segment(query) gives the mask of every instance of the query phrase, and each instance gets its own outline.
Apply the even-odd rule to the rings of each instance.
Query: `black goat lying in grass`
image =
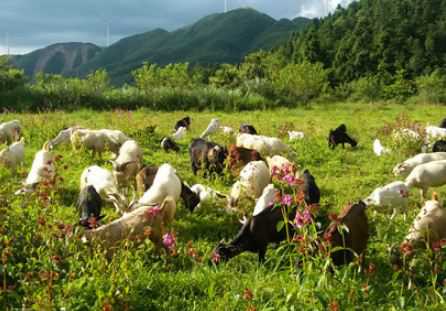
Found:
[[[446,152],[446,140],[440,140],[435,142],[432,148],[432,152]]]
[[[344,144],[347,143],[351,145],[352,147],[356,147],[357,145],[357,141],[350,137],[347,133],[347,129],[345,125],[346,124],[341,124],[339,127],[334,130],[330,130],[328,140],[329,148],[334,149],[338,144],[342,144],[343,149],[344,148]]]

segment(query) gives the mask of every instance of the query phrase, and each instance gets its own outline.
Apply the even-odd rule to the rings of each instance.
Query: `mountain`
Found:
[[[377,75],[381,80],[386,81],[396,74],[403,74],[407,79],[430,73],[437,69],[446,70],[446,0],[360,0],[350,4],[347,8],[338,7],[334,14],[324,19],[314,21],[297,37],[281,48],[282,53],[292,62],[307,60],[313,62],[321,62],[329,71],[331,80],[336,84],[353,80],[369,75]]]
[[[88,62],[101,51],[101,48],[91,43],[73,43],[60,43],[51,45],[45,48],[34,51],[28,54],[13,56],[11,60],[14,65],[25,70],[25,75],[32,76],[39,72],[67,75],[80,66]]]
[[[34,75],[39,69],[48,72],[84,76],[100,68],[105,68],[111,76],[113,82],[118,83],[130,81],[131,77],[131,71],[141,66],[143,62],[150,62],[162,65],[178,62],[187,62],[194,64],[210,65],[221,63],[238,63],[249,52],[260,49],[270,49],[288,41],[292,34],[299,31],[309,24],[310,20],[305,18],[299,18],[292,20],[283,19],[278,21],[253,9],[244,8],[230,11],[226,13],[214,14],[205,17],[191,25],[171,32],[161,29],[156,29],[148,32],[127,37],[119,41],[107,48],[101,49],[92,45],[88,57],[82,58],[82,62],[73,63],[72,58],[65,55],[78,54],[79,47],[74,47],[75,51],[68,53],[68,47],[63,44],[53,46],[16,58],[15,63],[19,67],[24,68],[27,74]]]

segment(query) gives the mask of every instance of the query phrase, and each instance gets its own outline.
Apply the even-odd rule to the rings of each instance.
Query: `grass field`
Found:
[[[381,158],[374,156],[371,146],[376,136],[388,147],[391,142],[386,127],[403,115],[414,122],[437,124],[446,114],[446,107],[425,105],[334,104],[288,110],[260,111],[233,114],[216,112],[191,113],[185,112],[161,113],[141,110],[136,112],[116,111],[99,113],[85,110],[74,113],[2,114],[1,120],[19,119],[22,123],[27,144],[25,163],[15,175],[4,169],[0,169],[0,248],[2,252],[0,306],[2,310],[18,308],[41,310],[277,310],[408,310],[444,310],[446,290],[437,284],[433,273],[422,265],[413,274],[394,270],[389,261],[388,247],[402,240],[420,206],[419,193],[413,190],[409,209],[390,220],[391,211],[369,209],[370,237],[365,266],[376,266],[376,271],[363,271],[356,263],[328,273],[325,261],[320,258],[306,260],[302,268],[296,269],[294,262],[298,255],[293,247],[269,248],[265,265],[259,265],[256,255],[247,253],[217,267],[208,262],[212,251],[220,239],[231,239],[239,228],[238,217],[222,212],[223,203],[206,207],[191,214],[180,205],[174,226],[177,238],[178,256],[156,256],[150,241],[135,247],[126,242],[109,261],[102,251],[93,249],[79,241],[76,227],[72,236],[65,225],[77,223],[78,216],[74,206],[77,198],[80,174],[84,168],[95,163],[110,168],[106,158],[99,160],[84,152],[73,152],[70,146],[59,146],[54,153],[63,156],[57,163],[59,181],[46,204],[37,196],[18,197],[13,194],[29,169],[35,152],[62,127],[77,124],[91,128],[108,128],[119,129],[138,139],[144,148],[145,164],[171,163],[189,184],[202,183],[227,193],[233,181],[227,177],[208,181],[192,175],[187,149],[189,141],[200,134],[212,117],[219,117],[222,124],[238,128],[241,122],[252,123],[261,134],[276,136],[288,129],[305,131],[306,139],[290,144],[297,154],[296,162],[303,168],[308,168],[316,178],[322,193],[321,205],[325,210],[336,211],[349,203],[365,197],[376,187],[395,180],[391,173],[393,166],[411,154],[407,149],[401,149]],[[180,154],[167,154],[160,150],[158,141],[172,130],[175,121],[186,115],[192,116],[192,128],[182,142]],[[329,150],[326,139],[329,129],[345,123],[351,133],[359,142],[358,148]],[[153,136],[138,135],[138,131],[150,125],[158,126]],[[226,145],[231,139],[219,134],[211,139]],[[118,216],[112,208],[106,208],[106,222]],[[446,198],[446,189],[439,188],[440,197]]]

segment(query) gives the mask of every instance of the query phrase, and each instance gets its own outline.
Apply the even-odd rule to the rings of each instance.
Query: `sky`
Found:
[[[115,42],[124,37],[158,28],[163,28],[170,31],[193,23],[202,17],[214,13],[223,12],[225,7],[225,0],[0,0],[0,54],[6,54],[8,45],[11,54],[23,54],[58,42],[89,42],[105,47],[107,43],[107,23],[110,30],[110,43]],[[313,17],[320,17],[326,15],[328,11],[333,11],[339,3],[344,6],[353,0],[227,0],[229,9],[244,7],[250,7],[267,14],[277,19],[284,18],[293,18],[298,16]]]

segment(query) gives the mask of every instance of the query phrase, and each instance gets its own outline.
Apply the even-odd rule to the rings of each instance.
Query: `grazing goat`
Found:
[[[337,250],[333,250],[330,255],[334,264],[337,266],[350,263],[353,259],[355,254],[362,255],[366,249],[369,236],[368,231],[368,220],[365,212],[366,206],[365,202],[359,201],[359,202],[348,207],[343,210],[336,221],[331,223],[324,233],[324,239],[330,243],[332,249],[339,248],[344,248]],[[346,226],[347,230],[344,229]]]
[[[314,176],[310,173],[308,169],[306,169],[303,174],[304,185],[303,186],[304,196],[304,200],[307,205],[319,204],[320,200],[320,190],[316,183]]]
[[[154,166],[146,166],[137,174],[136,179],[137,189],[138,193],[143,194],[153,185],[155,177],[158,171],[158,167]],[[182,182],[181,185],[181,192],[180,196],[182,199],[186,208],[190,210],[191,212],[197,207],[200,202],[200,198],[195,192]]]
[[[91,241],[95,241],[104,246],[110,252],[114,250],[109,248],[116,247],[118,243],[126,239],[137,241],[142,240],[147,236],[155,245],[158,251],[163,246],[162,239],[168,226],[170,226],[174,219],[176,210],[175,200],[170,197],[166,197],[161,204],[144,205],[124,215],[120,218],[108,224],[99,227],[95,229],[85,231],[85,238]]]
[[[187,116],[182,119],[176,122],[175,127],[174,127],[176,132],[180,127],[185,127],[183,128],[189,129],[191,122],[191,118],[188,116]]]
[[[78,126],[74,126],[74,127],[65,128],[59,132],[57,136],[53,139],[49,141],[49,147],[51,150],[55,148],[57,145],[61,144],[68,143],[71,141],[71,137],[74,132],[79,129],[84,129]]]
[[[433,187],[438,187],[446,184],[446,160],[430,162],[419,165],[414,168],[405,181],[406,186],[410,188],[415,187],[420,188],[422,197],[425,198],[427,194],[428,188]]]
[[[161,147],[164,151],[168,152],[171,150],[173,150],[175,152],[179,152],[180,150],[180,149],[173,139],[169,137],[164,137],[161,142]]]
[[[86,228],[91,229],[97,224],[98,224],[99,220],[103,218],[103,215],[101,215],[102,204],[102,200],[100,196],[92,185],[89,185],[81,190],[79,196],[77,203],[77,207],[79,212],[79,224]]]
[[[278,223],[284,220],[283,213],[281,208],[270,208],[272,199],[277,191],[273,185],[268,185],[264,190],[262,196],[259,200],[256,206],[254,215],[250,219],[245,219],[242,223],[242,227],[234,239],[226,245],[222,240],[214,250],[214,256],[219,257],[221,261],[226,261],[246,251],[257,253],[260,262],[264,261],[268,243],[277,243],[286,239],[286,229],[283,225],[279,231],[277,228]],[[295,210],[288,215],[288,219],[294,219]],[[287,224],[289,232],[293,232],[294,229],[290,223]]]
[[[446,137],[446,128],[444,128],[433,126],[428,126],[425,128],[426,138],[426,142],[432,142],[438,140],[445,139]]]
[[[130,183],[134,183],[135,177],[139,171],[141,167],[143,158],[143,152],[136,141],[132,140],[129,140],[123,143],[119,151],[119,155],[115,161],[111,161],[113,166],[113,174],[119,186],[124,186]]]
[[[128,201],[126,197],[118,191],[118,186],[116,180],[111,172],[106,169],[93,165],[85,169],[81,175],[80,180],[80,191],[82,192],[83,189],[90,185],[94,187],[96,191],[104,201],[111,203],[115,207],[118,212],[128,212]]]
[[[390,153],[390,149],[383,146],[380,141],[379,139],[375,139],[373,143],[373,150],[374,152],[377,156],[381,156],[385,154],[389,154]]]
[[[195,176],[200,168],[204,168],[206,172],[221,174],[224,169],[224,163],[228,153],[227,149],[215,143],[209,142],[201,138],[193,139],[189,147],[189,154],[193,173]]]
[[[36,153],[32,164],[31,169],[23,185],[22,189],[18,190],[15,194],[19,194],[27,192],[32,192],[39,183],[45,182],[49,183],[53,183],[55,178],[56,173],[55,162],[55,158],[53,154],[49,151],[48,143],[45,143],[42,149]]]
[[[24,161],[24,139],[22,136],[21,140],[12,144],[1,151],[0,152],[0,164],[11,169],[13,171],[15,171],[17,166]]]
[[[260,197],[262,193],[264,188],[271,182],[271,177],[270,172],[265,162],[261,161],[251,161],[241,170],[239,180],[232,186],[229,197],[228,202],[230,210],[237,207],[240,199],[245,196],[252,199],[256,199]]]
[[[347,143],[351,145],[351,147],[356,147],[357,145],[357,141],[350,137],[347,133],[347,129],[345,125],[346,124],[342,124],[334,130],[330,130],[328,140],[329,147],[332,149],[336,149],[335,148],[338,144],[342,144],[343,149],[344,148],[344,144]]]
[[[204,132],[200,135],[200,138],[204,139],[213,134],[217,132],[220,126],[220,122],[218,118],[213,118],[210,122],[208,126]]]
[[[226,126],[220,126],[220,128],[222,131],[224,135],[229,136],[233,135],[234,131],[234,129],[230,127]]]
[[[122,132],[118,130],[111,130],[105,129],[97,130],[81,129],[77,129],[72,133],[70,138],[74,150],[76,150],[82,147],[87,149],[91,149],[94,156],[97,152],[101,156],[104,151],[109,150],[116,155],[118,153],[121,146],[124,142],[130,139]]]
[[[200,207],[202,203],[209,203],[213,202],[217,200],[217,198],[227,198],[227,195],[221,193],[216,191],[209,187],[205,186],[201,184],[196,184],[192,186],[191,185],[190,190],[193,192],[198,196],[200,202],[197,206],[198,209]]]
[[[432,148],[432,152],[436,153],[437,152],[446,152],[446,140],[440,140],[435,142]]]
[[[182,139],[186,134],[187,132],[187,128],[185,127],[179,127],[176,131],[172,136],[172,138],[174,141],[178,141]]]
[[[270,156],[274,155],[281,154],[288,151],[289,147],[285,144],[278,138],[265,136],[242,133],[237,135],[236,142],[236,147],[242,147],[248,149],[253,149],[259,152],[263,156]]]
[[[257,135],[257,131],[254,126],[247,124],[241,124],[239,129],[239,133],[244,133],[248,134]]]
[[[233,144],[230,144],[228,150],[228,155],[227,164],[229,169],[234,176],[238,176],[242,168],[247,164],[252,161],[261,161],[263,160],[259,152],[255,150],[251,149],[247,149],[242,147],[237,147]]]
[[[437,161],[446,160],[446,152],[437,152],[435,153],[421,153],[398,164],[393,168],[393,174],[396,176],[400,176],[407,177],[411,173],[413,169],[419,165],[430,162]]]
[[[162,164],[158,169],[151,186],[138,201],[137,205],[161,204],[164,199],[168,196],[172,198],[176,202],[180,198],[181,192],[181,182],[179,178],[176,173],[175,169],[169,164]],[[136,208],[132,205],[132,209]]]
[[[14,142],[19,140],[21,136],[21,124],[19,120],[13,120],[11,121],[5,122],[0,124],[0,144],[7,143],[8,145]]]
[[[408,205],[409,190],[405,183],[400,181],[396,181],[384,186],[377,188],[363,201],[368,205],[383,207],[393,207],[393,213],[391,219],[395,213],[397,208],[406,208]]]
[[[403,242],[400,247],[395,247],[391,249],[391,262],[396,265],[402,266],[403,262],[401,258],[401,250],[405,251],[405,255],[411,257],[413,248],[423,248],[429,245],[433,246],[446,238],[446,211],[438,199],[437,195],[434,192],[432,200],[426,201],[424,205],[414,220],[410,229]]]

